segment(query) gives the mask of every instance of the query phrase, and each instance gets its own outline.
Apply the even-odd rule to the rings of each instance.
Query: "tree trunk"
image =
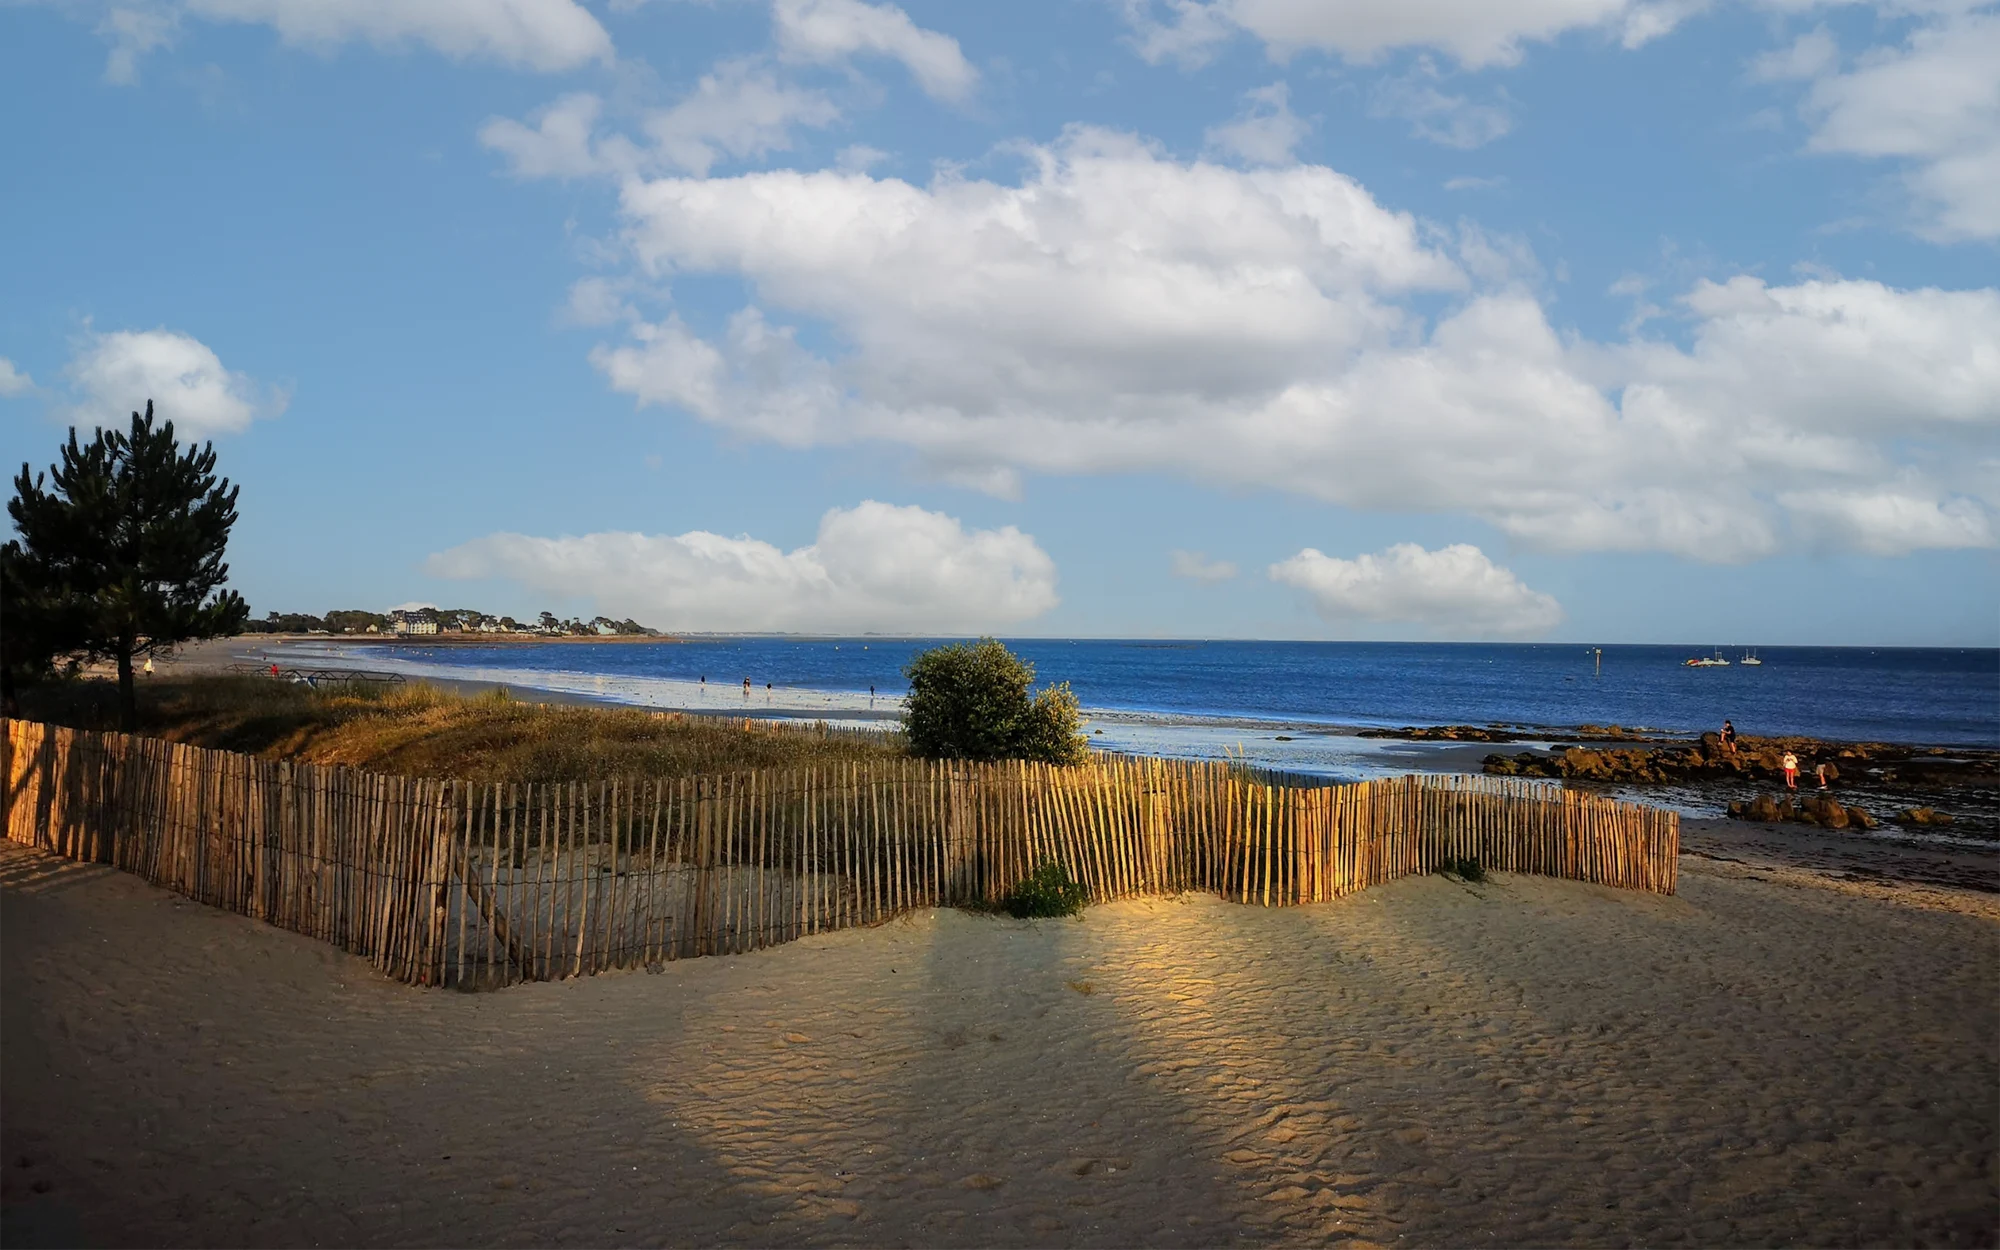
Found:
[[[136,701],[134,683],[133,658],[134,642],[121,640],[117,654],[120,727],[124,733],[136,733]]]

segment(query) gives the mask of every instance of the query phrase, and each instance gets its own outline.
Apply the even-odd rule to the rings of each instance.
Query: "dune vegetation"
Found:
[[[821,767],[904,755],[900,735],[830,732],[813,725],[755,722],[622,708],[525,702],[498,691],[466,696],[421,683],[385,687],[356,683],[318,689],[251,676],[203,675],[154,679],[140,684],[137,712],[138,733],[210,748],[400,774],[484,781],[546,781],[669,776],[770,767]],[[23,717],[83,729],[112,730],[118,727],[117,689],[106,681],[51,682],[20,692]]]

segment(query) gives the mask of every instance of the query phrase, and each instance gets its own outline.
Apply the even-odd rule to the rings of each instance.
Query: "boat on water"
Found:
[[[1764,662],[1756,656],[1754,650],[1746,650],[1744,654],[1739,659],[1738,663],[1745,666],[1761,666]]]
[[[1688,667],[1715,667],[1730,666],[1732,662],[1721,656],[1719,647],[1713,655],[1705,657],[1693,657],[1683,663]]]

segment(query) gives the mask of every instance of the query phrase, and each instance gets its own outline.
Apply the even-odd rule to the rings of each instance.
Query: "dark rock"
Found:
[[[1871,830],[1877,827],[1879,823],[1876,818],[1864,809],[1849,805],[1845,810],[1849,823],[1854,826],[1866,830]]]
[[[1899,819],[1904,823],[1928,826],[1941,826],[1953,823],[1953,818],[1948,814],[1927,806],[1909,808],[1900,813]]]

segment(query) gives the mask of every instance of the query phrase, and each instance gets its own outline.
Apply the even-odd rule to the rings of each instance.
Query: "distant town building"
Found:
[[[399,635],[435,635],[440,632],[439,625],[435,618],[427,618],[416,612],[403,611],[390,612],[390,622],[392,631]]]

